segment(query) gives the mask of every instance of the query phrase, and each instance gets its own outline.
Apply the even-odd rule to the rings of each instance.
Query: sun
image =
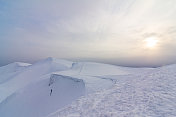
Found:
[[[156,47],[156,46],[158,42],[157,37],[147,37],[145,40],[146,47],[148,48],[152,48]]]

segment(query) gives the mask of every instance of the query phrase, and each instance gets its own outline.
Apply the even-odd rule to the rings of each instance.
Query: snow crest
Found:
[[[125,117],[132,117],[136,116],[143,117],[176,117],[176,65],[170,65],[157,68],[130,68],[91,62],[73,62],[61,59],[57,59],[49,57],[49,58],[40,61],[31,65],[19,62],[10,64],[6,66],[0,67],[0,117],[71,117]]]
[[[171,68],[175,68],[175,66],[171,66],[166,68],[159,68],[152,72],[147,74],[139,75],[130,75],[125,78],[125,80],[118,77],[113,77],[116,83],[111,89],[103,90],[79,99],[67,107],[63,109],[59,110],[52,114],[47,117],[175,117],[176,115],[176,70]]]
[[[74,100],[85,94],[85,85],[83,81],[83,80],[61,75],[53,74],[52,74],[50,78],[39,81],[37,83],[31,84],[27,86],[21,90],[16,93],[14,97],[8,98],[1,103],[0,110],[0,116],[3,117],[43,117],[53,112],[53,110],[57,111],[56,110],[70,103]]]

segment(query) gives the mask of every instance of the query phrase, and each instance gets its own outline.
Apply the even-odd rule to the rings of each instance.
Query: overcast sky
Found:
[[[48,57],[63,58],[77,60],[87,60],[103,62],[120,65],[131,66],[155,66],[176,63],[176,0],[0,0],[0,66],[15,61],[31,62]],[[146,38],[156,38],[157,43],[152,47],[147,46]]]

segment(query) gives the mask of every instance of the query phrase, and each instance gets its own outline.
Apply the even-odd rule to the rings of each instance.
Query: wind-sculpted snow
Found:
[[[47,116],[50,117],[66,117],[70,116],[75,117],[122,117],[126,116],[128,117],[132,116],[147,117],[176,117],[176,64],[158,68],[130,68],[91,62],[73,62],[60,59],[51,58],[51,57],[32,64],[32,65],[20,63],[13,63],[3,67],[0,67],[0,117],[43,117]]]
[[[59,110],[51,114],[47,117],[137,117],[176,117],[176,70],[173,66],[169,69],[161,68],[156,69],[154,72],[147,73],[149,74],[126,76],[125,80],[118,78],[112,77],[117,80],[115,85],[111,88],[107,90],[103,90],[79,99],[66,108]]]
[[[36,65],[47,64],[50,71],[54,71],[52,72],[57,71],[68,70],[72,65],[73,62],[61,59],[51,58],[53,57],[47,57],[49,58],[40,61],[36,63]]]
[[[81,63],[74,63],[72,66],[72,70],[79,69],[78,74],[81,75],[96,76],[112,75],[122,75],[127,74],[129,73],[124,70],[122,70],[122,67],[120,67],[112,65],[104,64],[100,63],[88,62],[83,62]]]
[[[25,87],[21,90],[16,93],[15,96],[10,97],[12,98],[8,98],[1,103],[0,110],[0,117],[43,117],[47,115],[55,110],[56,111],[57,109],[62,107],[72,102],[72,101],[85,94],[85,85],[83,81],[84,80],[74,78],[72,77],[65,76],[54,74],[53,73],[49,79],[42,80],[37,82],[38,83],[31,84]]]
[[[15,76],[17,74],[32,64],[17,62],[14,63],[12,63],[2,67],[0,67],[0,84],[1,84],[9,80]]]
[[[63,71],[56,72],[56,74],[66,75],[69,76],[73,76],[80,79],[83,79],[85,83],[86,89],[86,94],[92,93],[100,90],[109,88],[113,86],[114,82],[109,78],[105,78],[105,76],[112,75],[125,75],[130,74],[130,72],[126,72],[126,70],[122,70],[125,68],[112,65],[98,63],[90,62],[75,62],[74,64],[73,62],[71,69]]]
[[[15,62],[10,64],[9,64],[5,66],[0,67],[0,73],[1,75],[9,73],[16,72],[22,70],[27,67],[31,65],[31,64],[19,62]]]
[[[56,71],[60,71],[67,70],[71,67],[72,63],[72,62],[60,59],[48,58],[43,60],[42,60],[29,66],[21,71],[9,74],[6,74],[5,76],[2,74],[0,74],[0,94],[1,92],[0,98],[0,102],[4,100],[5,98],[9,96],[13,93],[21,88],[26,87],[24,86],[31,84],[29,83],[35,82],[41,79],[46,75]],[[14,64],[10,64],[6,66],[14,66]],[[3,68],[5,67],[0,67]]]
[[[55,83],[53,82],[56,82],[58,80],[65,79],[63,80],[69,79],[74,81],[75,82],[83,82],[83,80],[82,79],[72,78],[74,77],[65,76],[57,74],[52,74],[50,78],[49,86],[51,86],[51,85]]]

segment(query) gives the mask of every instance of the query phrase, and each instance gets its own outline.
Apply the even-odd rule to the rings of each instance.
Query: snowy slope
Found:
[[[66,76],[64,76],[52,74],[50,78],[49,79],[45,79],[35,83],[29,85],[11,95],[11,96],[2,102],[0,106],[0,116],[3,117],[41,117],[45,116],[50,113],[57,110],[57,109],[62,107],[70,103],[74,100],[83,95],[84,95],[85,91],[85,85],[83,81],[83,80],[78,79]],[[51,90],[52,88],[52,92],[51,94]]]
[[[13,63],[4,67],[0,67],[1,72],[0,77],[0,117],[34,117],[55,116],[63,116],[72,115],[72,112],[82,113],[85,116],[92,116],[89,112],[93,113],[96,116],[102,116],[96,113],[92,112],[91,107],[89,108],[89,104],[95,106],[94,110],[99,111],[101,115],[104,111],[109,113],[109,108],[113,107],[115,106],[111,104],[114,103],[115,99],[123,101],[122,99],[124,98],[125,102],[130,95],[137,95],[138,93],[133,94],[133,92],[139,92],[144,93],[143,88],[147,89],[147,86],[152,85],[151,88],[155,86],[154,81],[155,75],[151,77],[151,79],[146,80],[148,75],[158,73],[156,72],[161,71],[166,72],[167,70],[171,71],[176,67],[160,68],[156,69],[150,68],[133,68],[123,67],[99,63],[91,62],[74,62],[68,61],[61,59],[57,59],[49,57],[49,58],[39,61],[31,65],[27,64],[17,64],[21,68],[13,67]],[[70,105],[75,99],[80,99],[72,105]],[[120,103],[115,105],[120,107],[124,104]],[[151,84],[145,86],[144,84],[150,83],[151,80]],[[107,108],[102,106],[107,104]],[[62,110],[65,106],[69,107]],[[117,98],[120,94],[121,98]],[[171,73],[174,74],[175,70]],[[6,67],[11,65],[12,67]],[[18,105],[18,108],[15,106]],[[141,78],[143,81],[142,83]],[[72,106],[75,105],[76,107]]]
[[[0,67],[0,76],[1,74],[0,79],[0,84],[1,84],[9,80],[15,76],[19,72],[23,70],[32,64],[17,62],[14,63],[12,63],[2,67]]]
[[[51,114],[47,117],[135,117],[175,117],[176,115],[176,65],[173,65],[165,67],[157,68],[152,72],[141,75],[129,75],[121,77],[112,77],[117,80],[115,85],[107,90],[103,90],[85,97],[79,99],[71,105],[63,109],[61,109]]]
[[[31,84],[29,83],[35,82],[43,78],[45,78],[44,76],[53,72],[58,71],[66,70],[70,68],[72,64],[72,62],[59,59],[49,58],[42,60],[26,68],[21,72],[19,72],[12,77],[7,79],[12,79],[7,82],[5,82],[2,84],[0,84],[0,91],[1,93],[0,98],[0,102],[4,100],[4,99],[12,94],[16,91],[20,89],[21,88],[26,87],[24,86]],[[0,77],[0,79],[6,79],[1,77]],[[5,67],[1,68],[4,69],[4,68]]]
[[[69,76],[73,76],[80,79],[83,79],[85,83],[86,89],[86,94],[92,93],[100,90],[109,88],[113,86],[115,80],[112,80],[114,79],[110,77],[119,77],[134,74],[140,74],[149,72],[154,69],[150,68],[134,68],[122,67],[106,64],[91,62],[75,62],[74,64],[73,62],[71,69],[63,71],[55,72],[57,74],[65,75]]]
[[[9,64],[5,66],[0,67],[0,73],[1,75],[4,74],[15,72],[19,71],[25,68],[30,65],[31,65],[31,64],[19,62],[16,62]]]
[[[118,67],[110,65],[97,63],[87,63],[89,62],[81,63],[76,63],[60,59],[50,58],[45,59],[40,61],[29,66],[25,65],[24,69],[17,70],[17,67],[1,67],[2,71],[9,71],[5,74],[14,73],[7,76],[7,75],[3,78],[1,73],[1,79],[0,90],[1,93],[0,98],[0,116],[7,117],[14,115],[14,117],[23,117],[26,113],[30,116],[38,117],[39,116],[43,116],[55,111],[83,95],[98,91],[99,90],[106,89],[114,85],[113,84],[112,80],[97,77],[95,76],[105,75],[109,74],[111,70],[112,71],[117,74],[121,75],[127,73],[124,71],[119,69]],[[50,76],[62,77],[62,79],[72,79],[73,81],[77,81],[74,79],[81,79],[82,85],[84,84],[81,89],[78,84],[74,84],[74,87],[69,88],[69,91],[67,91],[67,85],[70,85],[64,80],[56,85],[49,85],[51,86],[45,85],[48,83]],[[47,97],[50,92],[51,88],[53,89],[53,92],[62,92],[58,95],[54,95],[53,101]],[[47,106],[41,103],[45,101],[47,105],[51,102],[51,106]],[[15,109],[15,105],[18,103],[19,107]],[[79,87],[79,89],[74,90],[75,87]],[[21,113],[20,109],[24,111],[24,113]],[[6,66],[11,66],[14,64],[10,64]],[[9,80],[3,81],[4,78]],[[37,109],[33,110],[34,107],[37,107]],[[52,88],[54,86],[58,88]],[[68,92],[65,94],[64,96],[64,92]],[[95,71],[95,66],[96,68],[97,71]],[[73,89],[74,91],[70,90]]]
[[[130,74],[124,70],[121,69],[124,67],[120,67],[112,65],[105,64],[92,62],[76,62],[72,64],[72,68],[69,70],[60,72],[58,72],[62,74],[73,75],[78,75],[93,76],[98,76],[113,75],[119,75]]]

